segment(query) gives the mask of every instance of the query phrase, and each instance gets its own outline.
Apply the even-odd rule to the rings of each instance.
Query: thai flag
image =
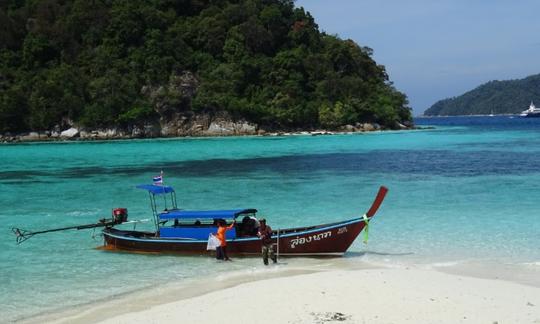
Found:
[[[163,185],[163,174],[161,171],[160,175],[156,176],[153,177],[153,184],[156,185]]]

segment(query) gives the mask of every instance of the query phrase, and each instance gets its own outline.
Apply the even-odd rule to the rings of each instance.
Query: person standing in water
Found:
[[[227,231],[233,228],[236,222],[235,219],[231,225],[227,226],[225,220],[219,220],[218,223],[218,228],[216,236],[220,242],[220,246],[216,247],[216,259],[221,260],[230,261],[230,260],[227,254],[227,252],[226,231]]]
[[[277,259],[273,249],[272,238],[271,239],[272,234],[272,230],[270,226],[266,225],[266,219],[263,218],[259,219],[260,227],[259,225],[258,235],[261,240],[262,246],[261,250],[262,254],[263,261],[265,265],[268,265],[268,256],[272,259],[273,263],[277,263]]]

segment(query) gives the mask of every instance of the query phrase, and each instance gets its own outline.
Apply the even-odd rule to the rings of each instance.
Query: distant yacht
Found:
[[[492,112],[488,115],[491,117],[494,117],[495,116],[493,112],[493,110],[490,111]]]
[[[540,108],[536,108],[533,102],[531,101],[530,107],[526,110],[525,110],[519,115],[522,117],[540,117]]]

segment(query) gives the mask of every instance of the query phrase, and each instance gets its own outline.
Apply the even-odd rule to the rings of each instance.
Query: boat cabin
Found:
[[[162,212],[158,216],[160,221],[159,236],[163,238],[177,238],[203,240],[208,239],[209,233],[217,233],[218,222],[222,220],[226,222],[227,226],[231,224],[233,220],[240,218],[234,227],[226,232],[226,239],[232,239],[247,236],[256,235],[251,224],[256,224],[255,214],[258,210],[254,209],[220,210],[202,211],[191,211],[175,209]]]
[[[147,190],[149,193],[157,235],[162,238],[202,240],[208,240],[209,234],[217,232],[219,222],[224,220],[228,227],[236,219],[236,225],[225,233],[227,240],[243,237],[257,236],[259,223],[256,217],[257,209],[251,209],[218,210],[198,211],[191,211],[179,209],[177,207],[175,191],[172,187],[159,185],[140,185],[136,188]],[[165,207],[163,211],[159,211],[156,202],[156,196],[162,196]]]

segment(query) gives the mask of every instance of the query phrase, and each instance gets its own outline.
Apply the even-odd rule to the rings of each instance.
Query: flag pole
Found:
[[[162,186],[163,192],[163,197],[164,201],[165,209],[169,209],[167,207],[166,197],[165,193],[164,182],[163,172],[161,169],[160,174],[160,185]]]

